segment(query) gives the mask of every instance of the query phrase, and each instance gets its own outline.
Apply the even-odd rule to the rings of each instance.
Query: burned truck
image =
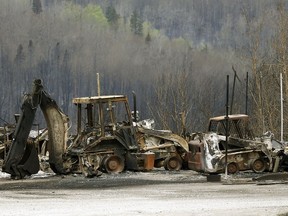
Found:
[[[48,152],[49,156],[48,162],[51,169],[57,174],[82,173],[89,177],[100,175],[101,171],[109,173],[117,173],[126,170],[151,170],[155,166],[164,166],[169,170],[178,170],[181,168],[183,159],[185,154],[188,150],[188,145],[186,141],[178,135],[165,131],[159,131],[141,128],[133,121],[127,97],[123,95],[115,95],[74,98],[73,102],[77,108],[77,131],[76,135],[68,135],[70,122],[68,116],[63,113],[56,103],[43,88],[42,80],[34,80],[32,94],[25,95],[22,107],[22,113],[15,130],[12,144],[7,156],[4,161],[2,171],[6,172],[11,174],[11,178],[18,179],[24,178],[25,176],[37,173],[40,170],[38,152]],[[32,127],[36,111],[39,105],[45,117],[47,125],[48,141],[39,148],[45,148],[45,150],[37,150],[34,142],[27,142],[28,137]]]
[[[279,165],[284,164],[282,160],[285,160],[285,145],[273,138],[273,134],[269,132],[258,138],[254,136],[249,127],[249,116],[242,114],[228,115],[228,139],[226,144],[226,116],[220,116],[209,119],[209,123],[208,132],[204,133],[194,133],[189,144],[189,151],[187,154],[188,168],[199,172],[218,173],[224,172],[226,167],[226,148],[227,150],[227,171],[232,174],[244,170],[252,170],[257,173],[267,171],[277,172],[279,169]]]

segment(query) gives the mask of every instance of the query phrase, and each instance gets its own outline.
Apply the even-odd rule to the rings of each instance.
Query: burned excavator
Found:
[[[38,153],[33,142],[29,142],[28,136],[31,129],[37,108],[39,105],[43,113],[47,124],[48,138],[47,150],[49,153],[49,157],[48,161],[51,169],[57,174],[81,173],[88,177],[99,176],[101,172],[114,173],[118,173],[126,170],[147,171],[157,167],[163,166],[168,170],[179,170],[182,166],[185,154],[188,152],[188,143],[181,137],[168,131],[160,131],[144,128],[138,125],[132,118],[132,113],[129,106],[127,96],[121,95],[98,96],[75,98],[72,101],[77,108],[77,134],[68,137],[68,126],[69,120],[68,116],[63,113],[56,103],[43,88],[42,81],[38,79],[33,81],[33,89],[31,94],[25,95],[22,107],[22,113],[17,124],[12,143],[7,156],[4,161],[2,171],[6,172],[11,174],[11,178],[20,179],[35,173],[39,171],[39,161]]]

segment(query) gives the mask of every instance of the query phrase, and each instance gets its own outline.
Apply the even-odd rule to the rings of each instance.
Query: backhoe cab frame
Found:
[[[130,108],[129,107],[127,97],[123,95],[113,95],[109,96],[99,96],[89,97],[75,98],[71,101],[77,106],[77,135],[87,132],[92,131],[97,132],[97,137],[100,138],[109,137],[115,135],[115,132],[121,128],[126,128],[129,132],[132,137],[135,136],[135,132],[132,121]],[[82,123],[83,113],[83,109],[86,109],[86,121],[84,126]],[[129,143],[130,148],[135,148],[137,145]],[[125,121],[117,122],[117,119],[125,119]],[[119,118],[119,116],[121,113],[126,115]]]
[[[87,176],[94,176],[96,171],[99,169],[102,171],[109,173],[119,173],[126,169],[135,170],[149,170],[153,168],[154,164],[154,154],[150,153],[140,153],[136,138],[136,131],[132,119],[131,111],[129,106],[127,97],[123,95],[111,95],[107,96],[100,96],[73,98],[72,102],[77,106],[77,134],[68,148],[66,158],[68,158],[66,166],[71,167],[72,172],[76,172],[83,173]]]

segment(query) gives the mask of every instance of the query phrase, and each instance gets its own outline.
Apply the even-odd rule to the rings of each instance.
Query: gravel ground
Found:
[[[9,176],[0,172],[0,188],[1,192],[0,201],[1,215],[70,215],[128,215],[163,215],[167,216],[184,215],[231,215],[235,216],[240,215],[288,215],[288,185],[282,182],[260,185],[251,180],[256,175],[248,172],[230,176],[226,180],[223,174],[221,182],[207,182],[207,177],[193,171],[187,170],[175,172],[170,172],[159,169],[151,172],[127,172],[115,175],[104,174],[100,177],[96,178],[86,178],[80,175],[56,176],[52,174],[40,172],[40,173],[24,180],[10,180]]]

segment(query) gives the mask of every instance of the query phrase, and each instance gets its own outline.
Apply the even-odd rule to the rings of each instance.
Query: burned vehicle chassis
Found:
[[[268,133],[259,138],[255,138],[249,127],[247,115],[239,114],[229,115],[229,125],[227,145],[226,144],[226,138],[225,134],[226,128],[226,116],[222,116],[211,118],[209,121],[208,133],[194,133],[189,143],[189,151],[187,154],[188,168],[199,172],[216,173],[226,172],[226,147],[227,149],[227,172],[231,174],[246,170],[252,170],[257,173],[268,171],[278,172],[281,159],[285,157],[279,157],[279,152],[283,152],[284,145],[278,142],[277,142],[276,149],[271,144],[277,140],[273,140],[272,134]]]

